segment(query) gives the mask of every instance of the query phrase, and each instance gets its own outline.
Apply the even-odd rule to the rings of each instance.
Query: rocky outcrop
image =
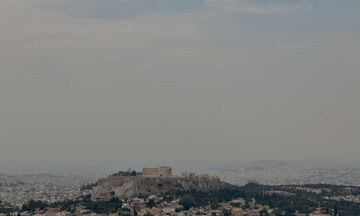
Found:
[[[205,175],[197,175],[199,176],[185,177],[155,177],[135,176],[113,177],[109,177],[98,181],[97,186],[93,189],[92,198],[96,200],[97,199],[109,199],[112,197],[117,197],[122,199],[127,198],[134,197],[140,195],[161,194],[170,192],[195,190],[199,191],[208,192],[221,189],[227,186],[225,183],[220,182],[219,178]]]

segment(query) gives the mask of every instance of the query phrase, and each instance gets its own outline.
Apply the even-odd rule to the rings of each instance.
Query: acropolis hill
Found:
[[[169,193],[179,191],[185,191],[194,190],[208,192],[228,187],[228,184],[221,182],[218,177],[204,174],[187,173],[183,173],[179,176],[173,176],[171,172],[173,170],[169,167],[161,167],[157,168],[144,168],[142,173],[131,172],[121,173],[121,175],[115,175],[99,180],[96,187],[93,190],[92,199],[109,199],[113,197],[126,198],[135,197],[141,195],[145,195]]]

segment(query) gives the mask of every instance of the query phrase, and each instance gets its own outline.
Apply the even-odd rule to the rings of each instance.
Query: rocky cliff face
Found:
[[[133,176],[128,176],[126,177],[110,177],[103,179],[99,180],[97,186],[93,189],[92,198],[95,199],[110,199],[111,197],[126,198],[134,197],[140,195],[160,194],[168,192],[182,191],[195,190],[199,191],[208,192],[224,188],[226,184],[221,182],[217,177],[206,176],[182,177],[155,177]]]

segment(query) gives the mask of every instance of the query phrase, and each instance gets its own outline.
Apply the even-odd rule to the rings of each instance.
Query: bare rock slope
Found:
[[[92,198],[95,199],[110,199],[111,197],[126,198],[134,197],[140,195],[160,194],[168,192],[183,191],[195,190],[199,191],[208,192],[228,187],[228,184],[220,182],[219,178],[210,176],[179,177],[155,177],[133,176],[126,176],[122,177],[110,177],[99,180],[96,187],[93,189]]]

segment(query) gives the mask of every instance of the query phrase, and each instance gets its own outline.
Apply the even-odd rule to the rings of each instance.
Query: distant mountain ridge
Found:
[[[238,185],[244,185],[250,182],[256,182],[269,185],[292,184],[314,184],[319,183],[343,185],[360,185],[360,163],[356,161],[350,162],[352,161],[338,162],[335,161],[331,162],[318,162],[306,161],[302,162],[292,161],[262,160],[261,161],[247,162],[236,164],[227,164],[220,167],[213,167],[207,172],[212,175],[217,175],[223,181]]]

